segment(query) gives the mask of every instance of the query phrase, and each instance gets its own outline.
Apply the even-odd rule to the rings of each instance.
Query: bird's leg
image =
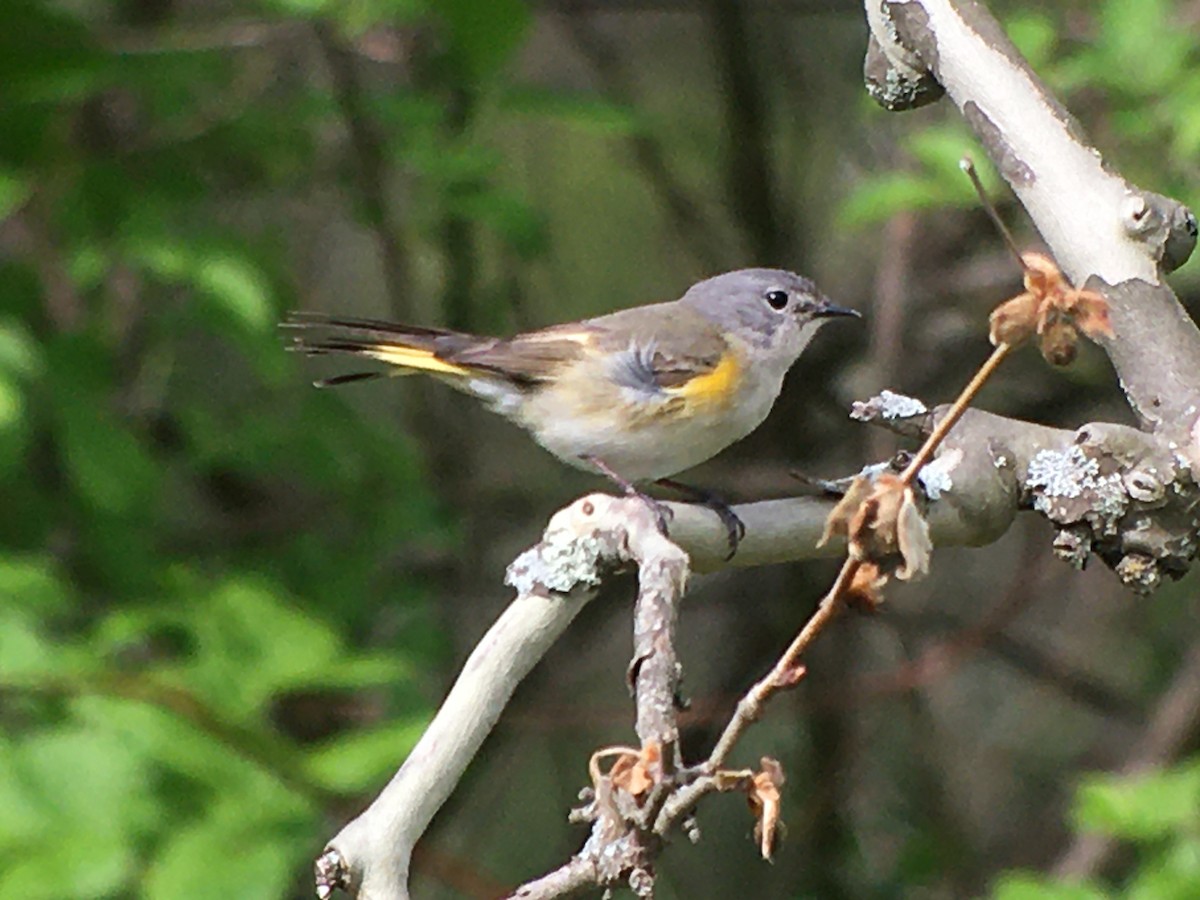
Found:
[[[648,506],[655,516],[657,527],[661,534],[668,537],[668,523],[674,515],[668,506],[640,491],[637,487],[614,470],[602,459],[589,453],[579,457],[585,462],[589,464],[621,488],[627,496],[636,497]]]
[[[667,478],[657,479],[656,484],[674,490],[714,511],[726,527],[729,552],[726,559],[731,559],[736,553],[739,544],[746,532],[745,526],[729,504],[719,495],[706,489],[696,487]]]

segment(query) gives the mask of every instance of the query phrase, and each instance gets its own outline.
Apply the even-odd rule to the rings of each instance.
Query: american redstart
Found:
[[[477,397],[530,432],[537,442],[568,464],[606,475],[634,494],[633,482],[654,481],[688,489],[666,478],[701,463],[754,430],[765,419],[780,392],[784,376],[826,318],[860,314],[831,303],[808,278],[777,269],[743,269],[697,282],[679,300],[636,307],[595,318],[500,338],[374,320],[294,312],[285,325],[296,329],[294,348],[310,354],[342,353],[374,359],[395,367],[387,372],[356,372],[316,382],[326,386],[394,374],[424,372]],[[707,493],[691,491],[714,506],[731,529],[731,545],[735,546],[741,523]]]

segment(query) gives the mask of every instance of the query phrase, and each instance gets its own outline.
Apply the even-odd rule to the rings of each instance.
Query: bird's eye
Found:
[[[787,292],[782,290],[772,290],[766,293],[765,298],[768,304],[775,310],[783,310],[787,305],[789,300],[789,296]]]

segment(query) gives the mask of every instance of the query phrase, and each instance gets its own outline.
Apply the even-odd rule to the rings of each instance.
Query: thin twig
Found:
[[[776,692],[795,680],[798,674],[797,665],[799,659],[817,636],[842,610],[841,594],[861,565],[861,561],[847,557],[834,582],[816,610],[767,675],[751,688],[739,702],[736,711],[720,737],[706,764],[711,772],[723,766],[737,741],[751,724],[760,717],[764,703]]]
[[[1023,270],[1027,268],[1026,264],[1018,247],[1010,231],[1000,217],[998,212],[988,196],[976,169],[973,161],[970,156],[964,156],[960,161],[960,168],[969,178],[975,190],[981,205],[987,213],[1001,236],[1006,247],[1013,255],[1019,267]]]
[[[845,593],[864,561],[852,556],[847,556],[833,584],[813,614],[767,675],[753,686],[741,700],[703,768],[710,775],[723,765],[747,727],[758,719],[767,700],[781,689],[794,685],[804,673],[799,661],[814,640],[843,610]],[[909,486],[920,470],[931,458],[982,387],[1011,349],[1008,344],[1000,344],[990,355],[927,437],[923,445],[900,476],[902,483]]]
[[[1012,348],[1008,343],[1002,343],[996,347],[947,412],[939,421],[918,452],[912,459],[900,476],[900,480],[907,485],[911,484],[921,468],[928,463],[946,436],[961,417],[980,390]]]

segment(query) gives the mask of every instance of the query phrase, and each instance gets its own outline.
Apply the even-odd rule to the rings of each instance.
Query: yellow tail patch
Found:
[[[382,362],[404,368],[442,374],[463,375],[471,374],[469,370],[437,358],[431,351],[396,345],[380,344],[364,349],[364,354]]]

